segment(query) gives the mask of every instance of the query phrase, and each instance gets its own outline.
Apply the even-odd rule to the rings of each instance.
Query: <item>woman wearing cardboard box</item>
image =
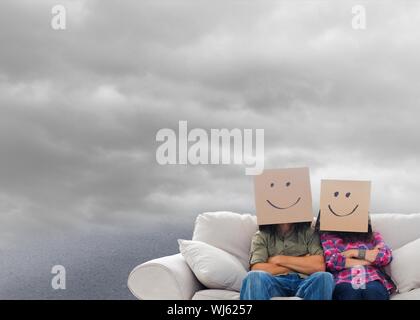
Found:
[[[389,276],[384,272],[383,267],[390,263],[392,259],[392,251],[385,243],[379,232],[373,232],[369,217],[370,181],[353,181],[323,180],[321,186],[320,214],[317,220],[316,229],[320,234],[326,265],[326,269],[334,275],[335,285],[333,299],[340,300],[388,300],[391,293],[396,289]]]

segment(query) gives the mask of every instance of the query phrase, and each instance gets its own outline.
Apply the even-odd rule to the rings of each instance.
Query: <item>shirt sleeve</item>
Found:
[[[250,254],[249,260],[249,264],[252,265],[258,263],[263,263],[267,262],[268,258],[268,248],[266,238],[258,231],[252,238]]]
[[[323,251],[320,240],[319,234],[312,229],[313,228],[308,228],[307,236],[308,242],[307,240],[308,252],[311,255],[323,255]]]
[[[377,266],[379,267],[388,265],[392,260],[392,251],[385,243],[380,233],[375,231],[374,236],[375,246],[380,246],[380,248],[375,260],[374,259],[373,265]]]
[[[321,241],[324,253],[324,256],[327,270],[332,271],[340,271],[345,269],[346,257],[342,255],[340,251],[337,247],[336,240],[335,238],[325,236],[321,236]]]

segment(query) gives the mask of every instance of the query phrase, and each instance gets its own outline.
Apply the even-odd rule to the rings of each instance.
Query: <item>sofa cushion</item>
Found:
[[[193,272],[202,284],[208,288],[219,289],[226,289],[240,292],[242,281],[246,276],[247,272],[243,266],[236,257],[220,249],[200,241],[178,240],[180,251]]]
[[[239,300],[240,295],[239,292],[235,291],[226,290],[214,289],[207,289],[205,290],[201,290],[196,292],[192,299],[195,300]]]
[[[392,249],[396,249],[416,239],[420,238],[420,214],[387,214],[371,214],[372,226],[375,231],[379,231],[382,235],[385,241]]]
[[[420,288],[420,267],[419,269],[420,261],[420,238],[407,244],[400,248],[393,250],[393,259],[389,266],[387,267],[387,271],[391,276],[397,286],[399,292],[402,293],[407,292],[413,289]]]
[[[226,290],[208,289],[204,289],[206,290],[201,290],[196,292],[192,299],[195,300],[239,300],[240,298],[240,293],[235,291]],[[295,296],[293,297],[274,297],[270,299],[272,300],[301,300],[303,299]]]
[[[391,296],[391,300],[420,300],[420,288],[406,292],[402,293],[398,293]]]
[[[208,212],[200,214],[195,221],[195,226],[192,240],[201,241],[223,250],[235,256],[242,264],[247,271],[249,267],[249,254],[252,237],[257,230],[256,217],[249,214],[241,214],[223,211],[224,212]]]

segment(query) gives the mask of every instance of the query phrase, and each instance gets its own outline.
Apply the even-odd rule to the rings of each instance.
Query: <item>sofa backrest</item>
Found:
[[[247,270],[249,266],[248,263],[250,247],[252,237],[258,228],[255,215],[241,214],[224,211],[218,212],[208,212],[200,214],[195,221],[195,226],[192,240],[201,241],[219,248],[237,257]],[[385,241],[391,248],[396,249],[411,241],[420,238],[420,214],[371,214],[372,225],[374,230],[381,232]]]
[[[392,249],[396,249],[410,242],[420,238],[420,213],[414,214],[405,214],[386,213],[382,214],[371,214],[372,227],[374,231],[379,231],[382,235],[385,241]]]

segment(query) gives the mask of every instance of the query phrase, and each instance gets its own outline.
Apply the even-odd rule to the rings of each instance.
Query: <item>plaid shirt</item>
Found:
[[[323,247],[326,264],[326,268],[333,274],[336,284],[343,283],[351,283],[357,286],[373,281],[379,281],[386,287],[389,292],[393,292],[395,288],[393,282],[389,281],[380,268],[385,266],[392,261],[392,251],[384,242],[380,233],[374,232],[373,239],[367,243],[359,241],[344,244],[342,239],[331,234],[327,233],[321,235],[321,242]],[[375,260],[371,265],[365,266],[359,266],[351,268],[345,268],[346,257],[340,253],[352,249],[372,249],[378,245],[382,245]]]

